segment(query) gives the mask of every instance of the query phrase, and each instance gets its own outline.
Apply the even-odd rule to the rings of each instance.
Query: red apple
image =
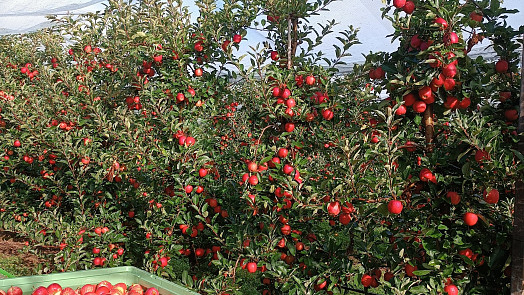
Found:
[[[144,295],[159,295],[159,291],[156,288],[152,287],[150,288],[149,288],[145,291]]]
[[[435,23],[438,24],[439,28],[442,30],[443,30],[447,29],[448,25],[447,21],[444,19],[440,17],[438,17],[435,19]]]
[[[406,0],[393,0],[393,5],[398,9],[403,8],[405,6],[406,2]]]
[[[248,264],[247,262],[247,267],[246,267],[248,271],[248,272],[253,273],[255,273],[257,270],[257,263],[255,262],[249,262]]]
[[[78,295],[78,294],[74,289],[67,287],[62,290],[61,295]]]
[[[286,174],[288,174],[288,175],[292,173],[294,169],[291,165],[287,164],[285,164],[283,168],[283,172]]]
[[[403,96],[404,105],[407,106],[412,106],[417,100],[417,99],[414,94],[410,93],[407,94]]]
[[[293,132],[295,128],[295,124],[290,122],[286,123],[284,128],[286,132]]]
[[[62,287],[57,283],[51,283],[47,288],[47,290],[49,294],[50,295],[60,294],[62,291]]]
[[[491,189],[488,193],[485,189],[483,193],[484,199],[488,204],[496,204],[499,200],[499,191],[496,189]]]
[[[505,118],[509,121],[515,121],[517,120],[519,115],[518,116],[518,111],[514,109],[507,109],[509,110],[505,110],[504,114]]]
[[[421,101],[417,101],[413,104],[412,108],[413,107],[414,112],[418,113],[422,113],[426,110],[427,106],[425,102]]]
[[[403,11],[408,14],[412,14],[415,8],[415,6],[414,2],[410,1],[406,1],[405,5],[403,7]]]
[[[7,291],[7,295],[23,295],[23,292],[21,288],[16,286],[14,286],[10,287]]]
[[[281,148],[277,151],[279,152],[277,153],[280,158],[285,158],[288,154],[288,150],[285,148]]]
[[[504,73],[508,71],[509,67],[508,61],[500,59],[495,65],[495,68],[498,73]]]
[[[447,65],[442,69],[442,73],[445,77],[449,78],[452,78],[456,76],[457,72],[457,69],[455,64],[453,63],[451,63]]]
[[[333,119],[334,115],[333,111],[329,109],[326,109],[322,111],[322,115],[325,120],[329,120]]]
[[[361,282],[363,286],[367,288],[368,287],[372,285],[374,278],[372,277],[368,274],[364,274],[361,279]]]
[[[407,111],[407,109],[405,105],[400,105],[395,112],[396,115],[405,115]]]
[[[478,215],[474,213],[470,212],[468,212],[464,214],[463,219],[466,225],[470,226],[474,226],[478,221]]]
[[[458,289],[455,285],[451,284],[446,286],[445,285],[444,291],[449,295],[458,295]]]
[[[329,215],[334,216],[338,216],[338,215],[341,211],[341,207],[339,202],[337,201],[336,201],[328,204],[327,209]]]
[[[258,184],[259,181],[257,176],[255,175],[251,175],[253,176],[250,176],[248,181],[249,181],[250,184],[254,186]]]
[[[21,146],[21,142],[19,140],[15,140],[13,144],[14,147],[20,147]]]
[[[32,293],[32,295],[49,295],[48,289],[42,286],[39,286],[39,287],[35,289]],[[3,293],[3,295],[6,295],[6,293]],[[1,295],[1,291],[0,293]]]
[[[403,209],[403,205],[401,201],[397,200],[391,200],[388,204],[387,206],[388,210],[391,214],[399,214],[401,213]]]
[[[449,45],[451,44],[455,44],[459,42],[459,38],[457,34],[454,32],[450,32],[445,35],[443,40],[445,44]]]
[[[282,234],[285,235],[290,235],[291,233],[291,227],[287,224],[283,225],[280,229]]]
[[[417,270],[417,266],[412,266],[411,264],[407,264],[406,263],[405,268],[406,275],[410,277],[414,276],[413,272]]]
[[[449,192],[447,192],[446,197],[450,199],[450,200],[453,205],[457,205],[460,201],[460,196],[457,192],[451,191]]]
[[[84,294],[91,292],[95,292],[96,288],[96,285],[88,284],[84,285],[80,290],[80,294],[82,295],[86,295]]]
[[[314,76],[310,75],[306,77],[306,84],[311,86],[312,85],[316,82],[316,80]]]
[[[469,16],[471,20],[478,22],[482,22],[483,18],[483,14],[481,13],[479,13],[475,11],[474,11],[472,12],[471,12]]]
[[[242,36],[238,34],[235,34],[233,37],[233,42],[238,43],[240,43],[242,39]]]

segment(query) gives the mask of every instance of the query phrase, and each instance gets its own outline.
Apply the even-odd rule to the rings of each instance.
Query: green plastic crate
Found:
[[[19,286],[25,294],[31,294],[33,290],[40,286],[46,287],[52,283],[59,283],[63,288],[68,287],[76,289],[86,284],[97,284],[102,281],[106,280],[113,284],[120,283],[124,283],[128,286],[135,284],[139,284],[147,288],[153,287],[157,288],[161,295],[193,295],[198,294],[174,283],[147,272],[131,266],[124,266],[122,267],[110,268],[50,274],[44,275],[20,277],[0,280],[0,289],[5,291],[12,286]]]

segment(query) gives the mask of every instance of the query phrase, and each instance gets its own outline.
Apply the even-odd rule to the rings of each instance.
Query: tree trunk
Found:
[[[524,180],[520,180],[516,182],[516,189],[514,213],[512,251],[511,288],[511,295],[520,295],[524,294]],[[518,148],[519,152],[524,154],[524,46],[523,48],[521,75],[521,89],[520,96],[518,129],[519,139]]]
[[[434,145],[433,147],[434,137],[434,127],[433,114],[434,116],[433,109],[433,104],[428,104],[426,110],[424,111],[423,118],[423,122],[425,130],[425,134],[426,148],[427,152],[431,153],[433,151]]]

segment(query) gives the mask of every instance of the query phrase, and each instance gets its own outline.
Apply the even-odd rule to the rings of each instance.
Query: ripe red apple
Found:
[[[474,11],[470,13],[469,17],[474,21],[478,22],[482,22],[483,18],[483,14],[481,13],[479,13],[475,11]]]
[[[495,68],[498,73],[504,73],[508,71],[509,67],[508,61],[500,59],[502,60],[497,61],[496,65],[495,63]]]
[[[403,11],[408,14],[412,14],[415,8],[415,6],[414,2],[410,1],[406,1],[405,5],[403,7]]]
[[[19,140],[15,140],[13,144],[14,147],[20,147],[21,146],[21,142]]]
[[[145,291],[144,295],[159,295],[159,291],[156,288],[152,287],[150,288],[149,288]]]
[[[411,47],[415,48],[419,48],[422,42],[422,40],[420,39],[418,34],[416,34],[410,39],[410,43]]]
[[[196,77],[199,77],[203,75],[203,71],[202,68],[198,68],[194,70],[194,73]]]
[[[78,295],[78,293],[73,289],[69,287],[67,287],[62,290],[61,295]]]
[[[277,151],[279,152],[277,153],[280,158],[285,158],[288,154],[288,150],[285,148],[281,148]]]
[[[329,120],[333,119],[334,115],[333,111],[329,109],[326,109],[322,111],[322,115],[325,120]]]
[[[424,182],[426,182],[430,181],[434,183],[437,183],[436,178],[429,168],[424,168],[420,171],[419,175],[419,179]]]
[[[295,124],[290,122],[286,123],[284,128],[286,132],[293,132],[295,128]]]
[[[104,286],[100,286],[102,287],[97,287],[96,292],[95,290],[95,294],[99,295],[103,295],[108,294],[112,291],[110,289]]]
[[[459,103],[459,104],[458,108],[461,109],[466,109],[470,106],[471,102],[470,98],[466,97]]]
[[[457,98],[452,96],[447,96],[446,100],[444,104],[444,108],[445,107],[449,109],[454,109],[458,108],[459,102]]]
[[[291,165],[287,164],[285,164],[283,168],[283,172],[286,174],[288,174],[288,175],[292,173],[294,169]]]
[[[444,89],[447,91],[451,91],[455,88],[456,82],[453,78],[446,78],[444,81]]]
[[[310,75],[306,77],[306,84],[311,86],[312,85],[316,82],[316,80],[314,76]]]
[[[351,215],[348,213],[341,213],[339,216],[339,222],[344,225],[346,225],[350,223],[351,219]]]
[[[466,225],[470,226],[474,226],[478,221],[478,215],[474,213],[470,212],[468,212],[464,214],[463,219]]]
[[[248,166],[248,170],[251,172],[256,172],[258,169],[258,164],[255,162],[254,161],[250,161],[247,166]]]
[[[446,286],[445,285],[444,291],[449,295],[458,295],[458,289],[455,285],[451,284]]]
[[[412,273],[418,269],[417,266],[413,266],[410,264],[406,264],[405,267],[405,271],[407,276],[411,277],[415,275]]]
[[[447,21],[444,19],[440,17],[438,17],[435,19],[435,23],[438,24],[439,28],[442,30],[443,30],[447,29],[448,25]]]
[[[383,79],[385,76],[385,71],[380,67],[378,67],[378,68],[374,70],[374,75],[376,79]]]
[[[7,295],[23,295],[23,292],[21,288],[16,286],[14,286],[10,287],[7,291]]]
[[[499,94],[499,99],[501,102],[505,102],[505,101],[510,99],[511,97],[511,92],[509,91],[501,91]]]
[[[423,86],[418,92],[420,99],[428,104],[430,103],[428,101],[434,100],[434,95],[430,87],[428,86]]]
[[[84,48],[84,52],[87,53],[91,53],[92,49],[91,45],[86,45]]]
[[[39,286],[39,287],[35,289],[32,293],[32,295],[49,295],[48,289],[42,286]],[[6,295],[5,291],[3,294],[4,295]]]
[[[255,273],[257,270],[257,263],[255,262],[249,262],[246,267],[248,271],[248,272],[253,273]]]
[[[249,181],[250,184],[254,186],[258,184],[259,181],[257,176],[255,175],[251,175],[253,176],[250,176],[248,181]]]
[[[403,8],[406,3],[406,0],[393,0],[393,5],[398,9]]]
[[[450,199],[450,200],[453,205],[457,205],[460,201],[460,196],[457,192],[451,191],[449,192],[447,192],[446,197]]]
[[[405,105],[400,105],[395,112],[396,115],[405,115],[407,111],[407,107],[406,109]]]
[[[455,44],[459,42],[459,38],[457,34],[455,32],[451,32],[446,34],[445,33],[443,40],[446,45]]]
[[[499,200],[499,191],[496,189],[491,189],[488,193],[485,189],[483,193],[484,199],[488,204],[496,204]]]
[[[416,96],[414,94],[410,93],[407,94],[403,96],[404,105],[407,106],[412,106],[417,100]]]
[[[367,287],[371,286],[374,279],[373,277],[368,274],[364,274],[361,279],[361,282],[363,286],[367,288]]]
[[[87,284],[85,285],[80,289],[80,293],[81,295],[85,295],[87,293],[91,292],[95,292],[96,288],[96,286],[91,284]]]
[[[507,109],[509,110],[505,110],[504,114],[505,118],[509,121],[515,121],[517,120],[519,115],[518,116],[518,111],[514,109]]]
[[[240,43],[242,39],[242,36],[238,34],[235,34],[233,37],[233,42],[238,43]]]
[[[391,272],[389,271],[384,274],[384,279],[385,281],[389,281],[394,278],[394,274]]]
[[[292,98],[290,98],[286,100],[285,103],[288,108],[291,108],[295,106],[296,105],[296,101]]]
[[[277,61],[279,59],[279,55],[277,51],[271,51],[270,55],[272,60]]]
[[[287,224],[283,225],[280,229],[282,234],[285,235],[290,235],[291,233],[291,229],[290,225]]]
[[[341,211],[341,207],[339,202],[337,201],[336,201],[328,204],[327,209],[329,215],[334,216],[338,216]]]
[[[387,206],[388,210],[391,214],[399,214],[401,213],[403,209],[403,205],[401,201],[397,200],[391,200],[388,204]]]
[[[456,76],[457,72],[457,69],[455,64],[453,63],[451,63],[447,65],[442,69],[442,73],[445,77],[449,78],[452,78]]]
[[[208,173],[207,169],[201,168],[199,170],[199,175],[201,178],[205,177]]]
[[[421,101],[417,101],[413,104],[412,108],[413,107],[414,112],[418,113],[422,113],[426,110],[427,106],[425,102]]]
[[[478,163],[482,163],[484,161],[489,160],[489,155],[486,151],[482,150],[477,150],[475,154],[475,159]]]

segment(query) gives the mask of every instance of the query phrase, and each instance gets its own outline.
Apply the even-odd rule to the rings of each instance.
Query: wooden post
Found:
[[[524,181],[521,179],[516,182],[516,188],[514,213],[512,251],[511,287],[511,295],[524,295]],[[520,96],[518,129],[519,139],[518,148],[519,152],[524,154],[524,47],[523,47],[521,75],[521,87]]]

